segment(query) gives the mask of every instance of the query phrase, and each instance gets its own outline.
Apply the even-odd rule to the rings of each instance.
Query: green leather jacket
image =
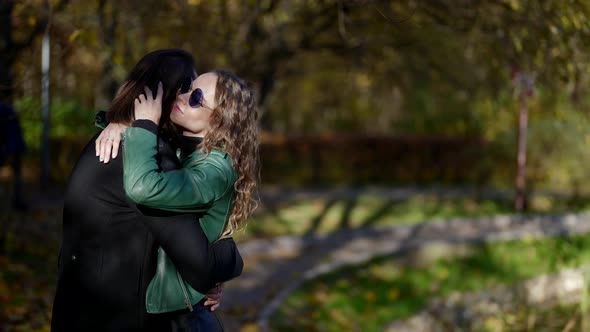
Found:
[[[221,232],[229,215],[234,196],[234,184],[237,178],[236,172],[233,168],[231,158],[228,154],[219,150],[212,150],[209,155],[196,151],[181,160],[183,169],[165,172],[160,172],[156,159],[156,135],[146,129],[137,127],[130,127],[126,129],[123,153],[124,187],[127,196],[136,203],[153,208],[176,212],[199,212],[202,216],[199,221],[210,242],[215,241]]]
[[[196,151],[181,159],[182,168],[177,170],[161,172],[156,161],[157,147],[157,136],[149,130],[139,127],[126,128],[123,151],[123,176],[125,193],[134,202],[148,207],[182,213],[197,212],[202,229],[210,242],[215,241],[221,233],[228,218],[235,195],[234,184],[237,178],[230,156],[226,153],[219,150],[212,150],[209,155]],[[192,306],[202,299],[204,295],[195,290],[182,278],[172,262],[160,247],[158,254],[158,268],[146,292],[146,310],[150,313],[158,313],[169,312],[188,308],[192,311]]]

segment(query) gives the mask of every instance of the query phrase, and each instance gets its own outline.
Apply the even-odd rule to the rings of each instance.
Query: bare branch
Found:
[[[60,0],[54,8],[50,8],[50,12],[42,20],[38,20],[34,26],[28,37],[21,41],[12,43],[12,48],[15,53],[31,45],[37,36],[38,36],[44,32],[46,25],[51,23],[51,18],[53,13],[57,12],[61,12],[66,6],[69,2],[69,0]]]
[[[342,0],[338,0],[338,30],[340,35],[343,40],[347,40],[347,35],[344,20],[344,12],[343,7]]]
[[[375,2],[371,3],[374,9],[376,9],[379,14],[388,21],[395,24],[399,24],[404,23],[408,21],[412,18],[416,11],[417,6],[413,7],[411,12],[407,17],[397,21],[390,17],[385,14],[378,6]]]

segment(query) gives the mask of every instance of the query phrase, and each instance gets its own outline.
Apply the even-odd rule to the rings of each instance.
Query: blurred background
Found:
[[[261,114],[262,202],[246,229],[235,235],[246,264],[243,276],[227,284],[220,313],[230,331],[590,331],[587,260],[590,255],[590,189],[590,84],[590,2],[585,0],[393,1],[367,0],[119,0],[0,0],[0,89],[2,93],[0,146],[0,331],[48,331],[61,233],[62,193],[71,169],[83,147],[98,130],[93,124],[95,111],[105,109],[132,66],[147,52],[160,48],[182,48],[194,54],[198,72],[224,67],[247,79],[257,90]],[[22,136],[12,128],[18,119]]]

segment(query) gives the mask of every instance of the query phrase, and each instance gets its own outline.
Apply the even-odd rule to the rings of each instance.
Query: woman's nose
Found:
[[[181,95],[180,91],[177,97],[177,98],[179,102],[185,105],[188,103],[188,98],[190,94],[190,92],[189,92],[182,94]]]

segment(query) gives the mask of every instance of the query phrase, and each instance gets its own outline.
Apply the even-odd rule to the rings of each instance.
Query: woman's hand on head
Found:
[[[148,120],[152,121],[157,124],[159,124],[162,112],[162,105],[163,87],[162,82],[159,82],[156,97],[154,98],[151,90],[146,86],[144,89],[146,94],[142,94],[137,98],[135,100],[134,108],[135,114],[135,120]]]
[[[114,123],[110,123],[101,133],[95,142],[95,150],[96,154],[101,162],[108,163],[111,158],[114,159],[117,157],[120,144],[121,140],[121,134],[123,134],[128,126],[121,124]]]

